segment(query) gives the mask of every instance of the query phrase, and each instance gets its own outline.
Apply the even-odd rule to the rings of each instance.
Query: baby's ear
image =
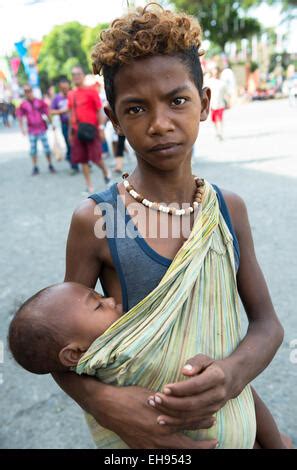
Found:
[[[72,343],[63,348],[59,353],[59,359],[62,365],[66,366],[67,367],[75,367],[86,350],[81,349],[79,345]]]

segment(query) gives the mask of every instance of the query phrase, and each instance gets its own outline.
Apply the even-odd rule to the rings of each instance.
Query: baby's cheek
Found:
[[[102,322],[101,326],[103,327],[104,331],[101,332],[103,332],[105,331],[120,318],[120,316],[117,312],[116,309],[113,309],[109,311],[104,315],[104,322]]]

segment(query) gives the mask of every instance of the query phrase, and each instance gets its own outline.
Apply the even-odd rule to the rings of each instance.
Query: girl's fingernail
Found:
[[[162,403],[162,399],[158,396],[155,396],[154,400],[156,403],[161,404]]]
[[[150,406],[155,407],[155,403],[154,400],[149,400],[148,402]]]
[[[165,387],[163,391],[165,393],[163,394],[170,395],[171,394],[171,390],[169,388]]]
[[[167,423],[163,420],[161,419],[156,421],[159,423],[157,424],[161,425],[165,425]]]
[[[187,364],[184,366],[184,370],[191,371],[193,370],[193,366],[189,364]]]

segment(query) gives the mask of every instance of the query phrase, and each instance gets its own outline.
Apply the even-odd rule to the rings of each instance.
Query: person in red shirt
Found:
[[[73,163],[78,163],[82,164],[82,169],[86,181],[88,193],[94,192],[94,188],[91,181],[89,165],[90,160],[102,170],[106,184],[110,184],[110,173],[102,160],[101,141],[103,137],[103,128],[101,125],[101,120],[100,111],[102,106],[101,101],[97,92],[93,87],[84,86],[84,80],[85,76],[81,67],[77,66],[72,69],[72,75],[75,88],[68,93],[68,106],[70,117],[70,134],[69,138],[71,145]],[[94,126],[94,137],[88,140],[82,139],[79,131],[79,127],[81,123]]]

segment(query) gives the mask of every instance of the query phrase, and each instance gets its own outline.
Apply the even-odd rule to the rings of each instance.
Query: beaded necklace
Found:
[[[138,202],[151,209],[172,215],[182,216],[183,215],[189,215],[199,208],[199,204],[201,204],[203,196],[205,189],[205,184],[204,179],[198,177],[194,177],[197,188],[195,193],[193,205],[185,209],[177,209],[174,207],[169,207],[161,204],[157,202],[152,202],[145,198],[135,190],[128,180],[129,174],[125,172],[122,176],[124,186],[127,192]]]

